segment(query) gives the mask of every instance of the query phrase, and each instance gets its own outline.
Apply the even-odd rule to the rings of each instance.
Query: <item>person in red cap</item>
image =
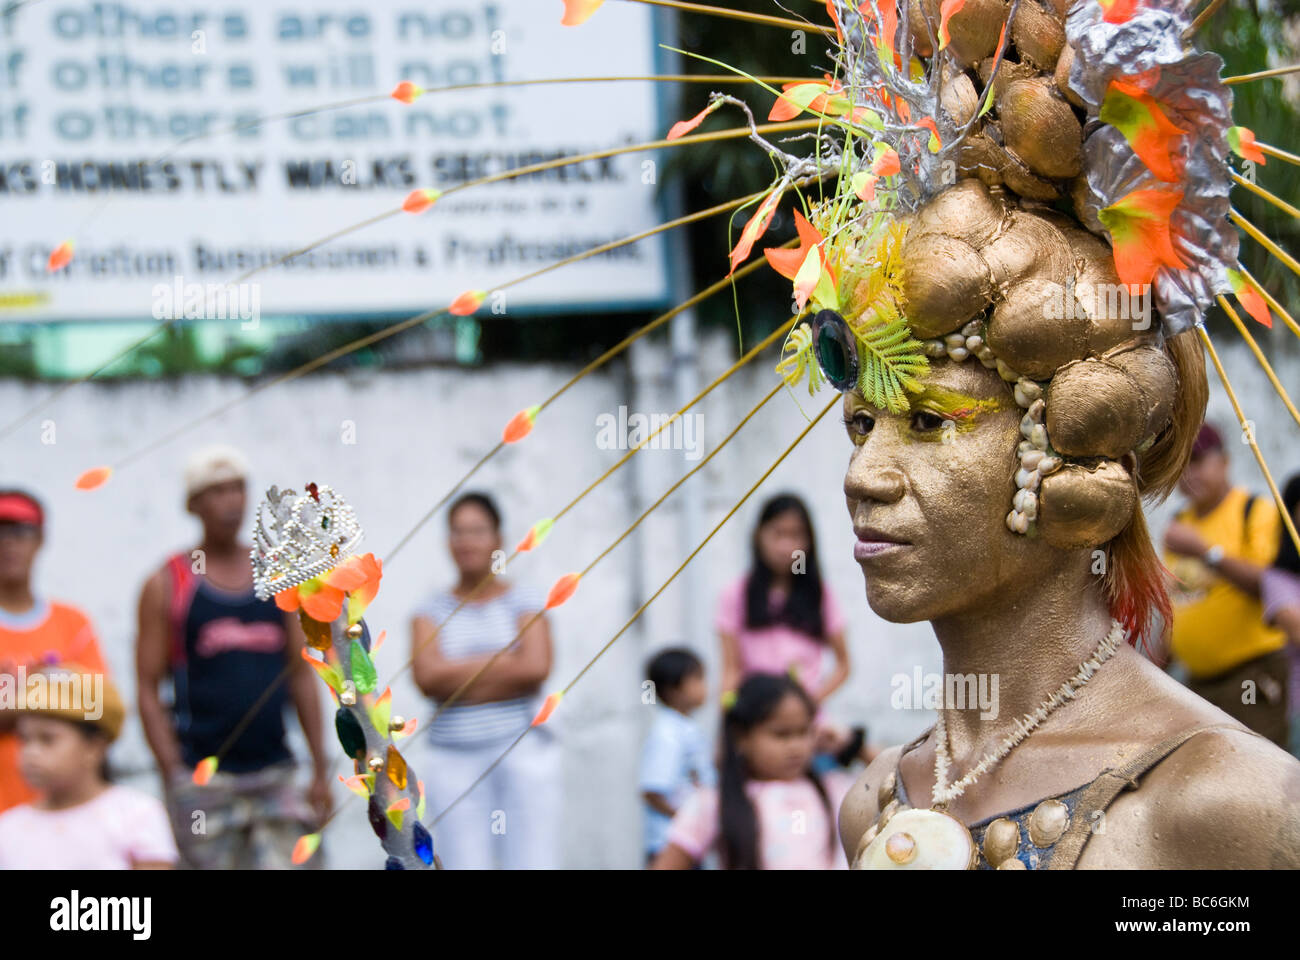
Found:
[[[88,618],[76,608],[40,597],[33,591],[32,577],[35,560],[43,544],[44,512],[38,499],[18,490],[0,490],[0,674],[16,679],[20,671],[33,672],[43,665],[71,660],[97,671],[106,670],[94,630]],[[38,792],[23,779],[19,767],[19,742],[15,733],[16,711],[0,705],[0,812],[35,799]]]
[[[1230,485],[1228,457],[1221,434],[1207,422],[1201,426],[1179,486],[1189,502],[1170,525],[1165,538],[1166,560],[1175,581],[1170,595],[1175,607],[1170,644],[1173,657],[1188,670],[1188,688],[1244,724],[1285,748],[1287,738],[1287,697],[1289,669],[1285,632],[1266,624],[1260,598],[1261,573],[1277,558],[1281,533],[1281,516],[1272,500]]]

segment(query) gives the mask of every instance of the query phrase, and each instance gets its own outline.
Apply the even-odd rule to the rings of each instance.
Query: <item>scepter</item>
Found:
[[[371,554],[353,553],[364,534],[350,506],[328,486],[307,483],[304,495],[272,486],[258,508],[251,555],[256,595],[263,600],[273,596],[280,610],[298,613],[309,648],[301,653],[325,683],[336,706],[335,728],[344,752],[353,762],[353,776],[339,779],[367,802],[368,820],[387,854],[386,869],[441,869],[429,832],[422,824],[425,812],[425,787],[397,748],[396,741],[415,732],[417,721],[392,716],[391,689],[379,690],[369,631],[362,617],[379,588],[383,565]],[[292,855],[295,863],[307,861],[320,845],[320,832],[301,837]]]

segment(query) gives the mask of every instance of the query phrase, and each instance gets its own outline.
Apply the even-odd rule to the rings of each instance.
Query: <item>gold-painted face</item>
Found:
[[[999,375],[978,364],[934,361],[920,393],[910,394],[911,410],[897,415],[868,405],[857,391],[845,394],[844,419],[854,447],[843,486],[856,538],[855,555],[865,574],[867,599],[878,615],[895,622],[913,622],[951,615],[995,599],[1016,596],[1043,577],[1044,571],[1067,561],[1067,555],[1038,540],[1012,534],[1004,522],[1015,488],[1016,450],[1022,413]]]

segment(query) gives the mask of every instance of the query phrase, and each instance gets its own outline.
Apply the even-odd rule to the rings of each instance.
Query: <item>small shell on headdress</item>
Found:
[[[1062,549],[1074,549],[1099,546],[1110,541],[1130,522],[1137,499],[1137,490],[1133,479],[1121,464],[1113,460],[1103,460],[1094,468],[1069,463],[1042,481],[1039,494],[1039,516],[1036,529],[1047,543]]]

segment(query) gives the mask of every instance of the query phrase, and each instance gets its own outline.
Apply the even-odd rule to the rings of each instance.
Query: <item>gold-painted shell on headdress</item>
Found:
[[[1018,281],[1031,276],[1046,278],[1063,285],[1075,272],[1072,252],[1062,233],[1045,219],[1022,210],[1013,210],[1010,214],[1007,228],[979,251],[991,272],[994,283],[1004,291]]]
[[[1135,378],[1122,366],[1104,358],[1092,358],[1066,364],[1053,375],[1046,392],[1046,426],[1053,448],[1066,456],[1118,458],[1133,450],[1143,437],[1147,420],[1141,387]]]
[[[1042,70],[1052,70],[1057,62],[1066,41],[1063,21],[1054,11],[1050,12],[1035,0],[1020,0],[1011,29],[1011,39],[1021,60],[1029,63]]]
[[[903,246],[903,288],[907,321],[914,335],[920,338],[934,338],[956,330],[987,304],[991,296],[992,286],[987,265],[973,246],[955,237],[932,233],[906,237]]]
[[[994,52],[1007,16],[1009,6],[1006,0],[967,0],[960,9],[950,17],[948,29],[950,38],[949,50],[958,61],[968,66],[974,66]]]
[[[937,195],[916,213],[908,225],[908,236],[914,238],[928,233],[949,235],[961,240],[978,250],[994,237],[1001,227],[1006,213],[1002,204],[994,198],[985,185],[976,180],[964,179]]]
[[[1060,366],[1087,355],[1089,320],[1081,311],[1070,309],[1065,299],[1071,295],[1063,284],[1041,277],[1029,277],[1009,288],[1003,300],[995,306],[986,330],[986,340],[995,355],[1020,374],[1035,380],[1047,380]]]
[[[1037,530],[1047,543],[1061,549],[1095,547],[1110,541],[1130,522],[1137,499],[1137,489],[1133,479],[1120,463],[1113,460],[1102,460],[1095,466],[1068,464],[1043,479],[1040,487]]]
[[[1007,85],[998,101],[998,115],[1006,148],[1026,164],[1033,173],[1047,178],[1064,179],[1076,177],[1082,172],[1083,154],[1083,129],[1071,107],[1056,91],[1052,81],[1043,76],[1015,81]]]

